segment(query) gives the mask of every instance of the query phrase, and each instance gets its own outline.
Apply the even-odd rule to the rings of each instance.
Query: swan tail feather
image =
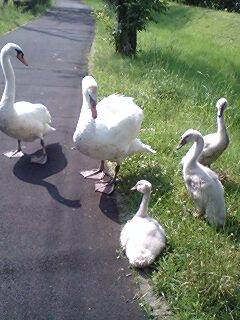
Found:
[[[156,151],[153,149],[152,149],[150,145],[145,145],[145,151],[151,153],[156,154]]]
[[[138,152],[147,152],[155,154],[156,152],[155,150],[150,147],[152,146],[142,143],[140,139],[135,139],[130,145],[129,147],[128,154],[130,154]]]
[[[223,200],[222,202],[220,198],[219,205],[218,203],[217,207],[215,203],[211,203],[206,209],[205,217],[209,223],[209,224],[217,226],[223,226],[225,222],[225,204]]]
[[[57,131],[56,130],[56,129],[48,124],[46,124],[45,127],[45,134],[53,132]]]

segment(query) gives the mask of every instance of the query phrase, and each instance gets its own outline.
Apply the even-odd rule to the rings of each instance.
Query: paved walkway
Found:
[[[30,164],[28,155],[18,159],[10,159],[0,156],[1,178],[0,191],[1,197],[0,218],[0,320],[62,320],[126,320],[145,319],[145,315],[134,298],[136,292],[131,277],[125,277],[129,272],[127,261],[123,259],[118,260],[116,251],[119,247],[120,226],[118,220],[118,210],[114,197],[108,197],[94,192],[94,181],[85,180],[78,174],[78,170],[95,167],[98,163],[72,150],[72,137],[79,115],[81,103],[81,78],[88,73],[86,54],[90,51],[94,33],[94,23],[89,8],[75,0],[59,0],[54,8],[48,11],[44,16],[0,37],[0,47],[9,42],[18,43],[24,50],[29,67],[25,67],[15,59],[13,63],[16,74],[16,100],[25,100],[44,103],[49,109],[53,118],[53,124],[57,129],[56,133],[46,137],[49,160],[44,167]],[[0,133],[1,140],[0,153],[16,147],[16,141]],[[29,154],[40,148],[39,141],[26,145],[25,152]],[[4,82],[0,71],[0,92],[3,92]]]

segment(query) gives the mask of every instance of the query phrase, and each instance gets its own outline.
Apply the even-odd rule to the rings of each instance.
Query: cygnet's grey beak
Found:
[[[184,140],[181,140],[178,145],[177,144],[176,150],[178,150],[184,146],[185,145]]]
[[[130,189],[132,191],[136,190],[137,188],[136,184],[135,186]]]

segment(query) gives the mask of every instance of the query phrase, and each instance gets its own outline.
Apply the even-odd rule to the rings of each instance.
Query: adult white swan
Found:
[[[121,232],[120,239],[121,245],[125,251],[130,263],[136,267],[145,267],[151,264],[155,259],[161,252],[165,246],[166,237],[165,232],[162,226],[154,219],[148,216],[148,205],[152,186],[150,182],[145,180],[141,180],[130,190],[136,190],[143,194],[142,200],[139,208],[137,212],[131,220],[126,223]]]
[[[100,168],[89,171],[82,171],[81,174],[85,177],[91,177],[100,173],[104,173],[104,160],[113,161],[117,163],[115,171],[114,177],[107,182],[101,181],[95,184],[95,190],[109,194],[113,192],[116,179],[118,173],[122,162],[125,157],[133,153],[142,151],[156,153],[150,146],[143,143],[137,138],[140,130],[143,117],[143,110],[133,102],[133,98],[119,95],[113,94],[104,99],[97,104],[97,84],[95,79],[91,76],[85,76],[82,81],[82,93],[83,103],[79,119],[73,138],[74,146],[82,153],[90,157],[101,161]]]
[[[228,104],[227,100],[225,98],[221,98],[216,102],[217,114],[217,132],[205,135],[204,137],[204,145],[203,150],[199,156],[198,161],[202,164],[206,166],[210,166],[213,162],[217,160],[227,147],[229,144],[229,138],[226,126],[224,120],[224,110],[227,108]],[[194,147],[191,147],[183,159],[183,163],[185,161],[186,157],[190,156],[194,151]]]
[[[224,192],[223,187],[216,174],[210,169],[204,166],[198,162],[199,156],[203,150],[204,142],[202,135],[197,130],[189,129],[184,133],[178,146],[177,145],[177,149],[179,149],[186,144],[190,142],[194,142],[193,147],[193,151],[190,156],[186,157],[183,163],[183,175],[186,187],[195,203],[200,210],[200,215],[206,218],[210,224],[213,224],[219,226],[223,225],[225,220],[225,207]]]
[[[18,143],[17,150],[5,153],[6,156],[11,157],[22,156],[21,141],[31,142],[38,138],[40,139],[42,150],[42,155],[38,156],[32,156],[30,161],[35,163],[44,164],[47,162],[47,156],[43,138],[45,134],[56,130],[50,126],[51,121],[51,117],[49,112],[45,106],[41,104],[34,104],[25,101],[15,102],[15,74],[10,59],[13,57],[17,57],[23,64],[27,65],[26,60],[25,62],[23,51],[20,46],[13,43],[8,43],[2,48],[0,56],[1,58],[1,64],[5,79],[5,88],[0,103],[0,130],[10,137],[17,139]]]

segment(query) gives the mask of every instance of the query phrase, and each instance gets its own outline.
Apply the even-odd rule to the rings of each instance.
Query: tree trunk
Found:
[[[136,52],[137,42],[137,30],[135,29],[129,29],[127,25],[127,9],[124,3],[124,0],[117,0],[117,17],[118,29],[119,31],[115,39],[116,49],[116,51],[121,53],[128,54],[134,53]]]

